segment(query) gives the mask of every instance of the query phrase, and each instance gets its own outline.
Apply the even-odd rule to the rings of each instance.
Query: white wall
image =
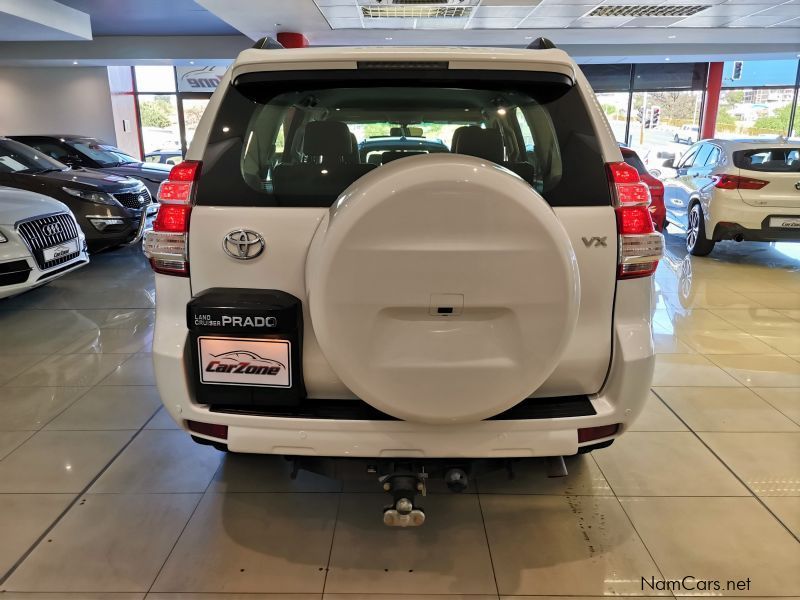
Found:
[[[116,139],[107,67],[77,67],[0,67],[0,135],[25,134],[78,134],[97,137],[114,144]]]

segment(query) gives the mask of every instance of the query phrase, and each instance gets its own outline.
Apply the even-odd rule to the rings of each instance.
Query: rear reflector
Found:
[[[192,421],[186,421],[187,426],[192,432],[223,440],[227,440],[228,434],[228,426],[224,425]]]
[[[655,272],[658,262],[663,254],[663,236],[655,230],[649,208],[651,200],[649,186],[642,182],[636,169],[624,162],[607,163],[607,173],[615,200],[618,235],[618,279],[625,279],[649,276]]]
[[[730,190],[736,189],[755,190],[760,190],[770,182],[754,178],[732,175],[723,174],[715,177],[715,181],[714,185],[716,188]]]
[[[585,428],[578,429],[578,442],[582,443],[604,438],[615,435],[619,429],[619,424],[611,424],[613,425],[608,425]]]
[[[144,254],[149,259],[154,272],[184,277],[189,275],[188,246],[188,234],[194,185],[199,175],[202,162],[197,161],[185,161],[172,168],[168,180],[161,183],[158,196],[161,205],[152,230],[145,234],[143,246]]]

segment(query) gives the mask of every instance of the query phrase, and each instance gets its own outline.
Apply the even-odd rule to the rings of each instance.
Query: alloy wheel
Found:
[[[697,207],[696,206],[691,209],[689,216],[689,227],[687,233],[687,239],[686,241],[687,249],[691,251],[694,247],[697,241],[699,235],[700,217]]]

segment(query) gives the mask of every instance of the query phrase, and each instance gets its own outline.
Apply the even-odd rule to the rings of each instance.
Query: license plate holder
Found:
[[[800,229],[800,216],[788,216],[786,217],[771,217],[769,220],[769,226],[772,228]]]
[[[291,358],[291,342],[287,340],[200,336],[198,340],[199,372],[201,384],[215,385],[288,388],[292,387]]]
[[[78,243],[78,239],[72,239],[57,245],[46,248],[43,251],[43,258],[44,262],[49,262],[68,255],[76,253],[79,251]]]

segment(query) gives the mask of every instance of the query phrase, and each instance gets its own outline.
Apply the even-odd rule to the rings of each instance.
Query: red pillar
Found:
[[[701,135],[701,139],[715,137],[715,132],[722,80],[724,62],[714,62],[709,64],[707,87],[703,112]]]
[[[282,44],[286,48],[298,48],[307,47],[309,44],[308,40],[303,34],[294,32],[279,32],[277,35],[277,41]]]

